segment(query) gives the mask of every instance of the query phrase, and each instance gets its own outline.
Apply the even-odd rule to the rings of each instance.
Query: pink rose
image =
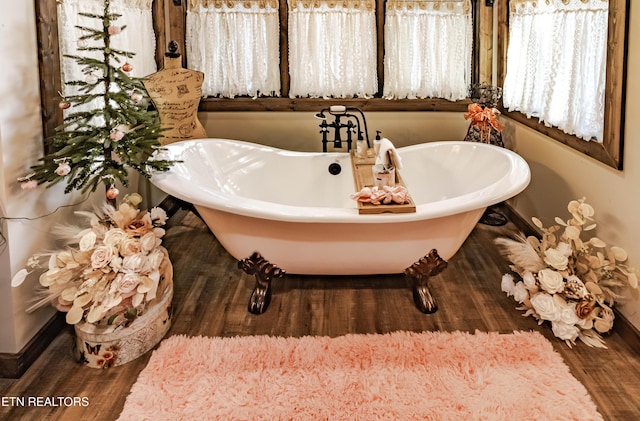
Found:
[[[139,282],[139,276],[136,274],[122,274],[116,278],[115,282],[117,291],[123,294],[127,294],[131,292],[138,286]]]
[[[93,269],[98,269],[107,266],[113,257],[114,253],[112,248],[107,246],[98,246],[94,251],[91,256],[91,261]]]
[[[22,182],[20,187],[21,187],[22,190],[28,190],[35,189],[38,185],[37,181],[35,180],[29,180]]]

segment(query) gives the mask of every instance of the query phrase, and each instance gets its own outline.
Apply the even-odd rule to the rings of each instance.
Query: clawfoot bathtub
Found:
[[[256,275],[256,287],[249,305],[250,311],[261,314],[269,303],[271,279],[283,276],[285,272],[301,274],[346,275],[404,273],[414,280],[414,300],[419,309],[427,314],[437,308],[428,288],[426,279],[442,270],[466,239],[487,206],[503,201],[519,193],[529,184],[530,169],[521,157],[506,149],[479,143],[451,141],[425,143],[397,149],[403,161],[402,177],[416,205],[416,212],[359,215],[356,202],[350,198],[355,191],[349,155],[345,153],[323,153],[293,152],[241,141],[222,139],[200,139],[175,143],[167,146],[168,157],[180,161],[167,172],[155,174],[151,182],[167,193],[192,204],[226,250],[239,261],[239,266]]]

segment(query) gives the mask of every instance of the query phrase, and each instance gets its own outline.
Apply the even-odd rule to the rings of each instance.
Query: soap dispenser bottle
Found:
[[[360,136],[356,143],[356,156],[359,158],[366,158],[367,154],[367,151],[368,147],[366,139],[362,138],[362,136]]]
[[[381,135],[380,137],[381,131],[377,130],[376,133],[376,135],[373,146],[374,148],[374,155],[377,157],[379,153],[381,140]]]

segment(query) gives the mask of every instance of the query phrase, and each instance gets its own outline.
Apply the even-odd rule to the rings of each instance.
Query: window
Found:
[[[466,111],[468,100],[457,93],[435,97],[430,93],[407,91],[399,94],[384,92],[385,77],[391,68],[385,67],[385,25],[388,18],[389,4],[399,4],[401,0],[292,0],[277,2],[279,25],[279,63],[280,95],[272,96],[272,88],[248,91],[244,94],[209,91],[212,96],[202,100],[199,108],[203,111],[253,111],[270,110],[277,111],[316,110],[323,106],[322,98],[347,96],[330,91],[313,89],[319,80],[326,80],[325,84],[333,83],[327,78],[333,69],[319,66],[323,59],[316,56],[305,56],[311,45],[319,55],[325,49],[351,59],[352,68],[341,68],[342,75],[349,76],[362,85],[351,89],[352,95],[339,101],[344,104],[359,107],[365,110],[417,110]],[[482,73],[489,79],[481,80],[490,83],[490,72],[479,69],[491,69],[491,58],[473,48],[481,28],[478,10],[490,19],[482,21],[484,32],[491,28],[492,9],[480,0],[404,0],[404,9],[414,9],[424,14],[440,13],[446,16],[463,9],[467,14],[461,23],[465,25],[462,29],[452,24],[439,26],[437,31],[454,28],[467,34],[465,49],[470,52],[464,56],[469,68],[464,74],[467,90],[471,83],[480,81],[478,75]],[[202,68],[197,68],[190,56],[191,35],[196,31],[189,28],[191,11],[204,6],[210,9],[222,4],[234,5],[235,10],[249,10],[255,7],[267,9],[273,0],[190,0],[178,6],[166,0],[155,3],[156,27],[159,47],[173,38],[185,47],[188,56],[184,65],[208,73]],[[336,17],[332,20],[325,16],[323,20],[307,20],[307,30],[299,26],[298,14],[309,17],[323,8],[332,10],[342,9],[354,14],[367,15],[360,23]],[[367,37],[350,37],[356,33],[361,34],[368,33]],[[441,47],[451,50],[444,42]],[[159,49],[158,58],[164,52]],[[224,96],[235,97],[231,101]],[[348,78],[337,78],[342,82]],[[344,30],[338,25],[346,25]],[[453,70],[445,66],[446,71]]]
[[[509,40],[503,100],[505,108],[538,118],[541,122],[557,127],[584,140],[602,142],[604,123],[604,97],[608,10],[608,2],[600,0],[549,1],[513,0],[510,3]]]
[[[453,101],[468,98],[472,79],[473,24],[470,2],[408,2],[404,0],[387,0],[385,18],[385,49],[384,66],[385,73],[384,98],[443,98]]]
[[[230,98],[240,95],[255,97],[262,95],[279,95],[280,91],[278,1],[240,1],[234,0],[218,1],[200,0],[190,2],[186,20],[186,55],[189,68],[203,72],[205,76],[203,91],[203,96],[218,96]]]
[[[506,115],[615,168],[622,169],[622,147],[626,43],[628,2],[622,0],[511,0],[500,6],[499,56],[503,58],[503,65],[499,72],[499,80],[503,82],[505,90],[503,100]]]

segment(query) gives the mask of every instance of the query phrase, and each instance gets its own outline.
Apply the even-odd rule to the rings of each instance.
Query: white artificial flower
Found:
[[[532,306],[541,319],[550,321],[554,321],[559,320],[560,316],[561,309],[557,305],[552,296],[544,293],[539,293],[530,298],[530,301]]]
[[[580,323],[581,319],[577,316],[576,309],[576,302],[569,303],[565,303],[561,308],[559,321],[560,321],[568,325],[576,325]]]
[[[523,274],[522,278],[525,286],[530,290],[538,290],[535,277],[532,272],[528,271],[527,271]]]
[[[159,250],[154,250],[156,251],[153,251],[147,256],[150,270],[157,270],[160,266],[165,257],[164,253],[163,252]]]
[[[504,274],[502,278],[501,285],[501,290],[507,294],[507,296],[511,296],[513,295],[513,291],[515,287],[514,277],[510,274]]]
[[[544,251],[544,261],[550,266],[557,270],[565,270],[568,264],[568,260],[567,256],[563,252],[555,248],[551,248]]]
[[[562,254],[567,257],[571,256],[573,252],[573,250],[570,244],[566,242],[559,242],[557,246],[556,245],[556,250]]]
[[[122,271],[126,273],[144,273],[148,271],[149,263],[149,259],[144,255],[140,253],[132,255],[123,257],[122,267]]]
[[[153,232],[150,232],[141,237],[140,240],[141,249],[147,253],[151,251],[160,245],[161,240],[158,239]]]
[[[155,207],[151,209],[150,214],[151,220],[155,222],[155,225],[165,225],[166,222],[168,218],[166,213],[163,208]]]
[[[125,239],[129,237],[123,229],[119,228],[112,228],[105,233],[103,241],[105,245],[116,247],[119,247],[120,243]]]
[[[542,269],[538,274],[538,278],[541,288],[550,293],[551,294],[562,292],[564,289],[564,285],[563,276],[559,273],[553,270],[549,269]]]
[[[113,221],[118,228],[123,228],[129,225],[138,215],[139,211],[136,207],[132,206],[126,202],[124,202],[119,206],[118,210],[110,215]]]
[[[96,232],[90,231],[85,234],[82,237],[79,242],[79,247],[80,251],[87,251],[93,248],[95,245],[97,238],[97,237],[95,233]]]
[[[529,295],[528,291],[523,282],[517,282],[513,290],[513,296],[514,300],[520,303],[521,303],[526,299],[530,296]]]
[[[552,330],[555,336],[562,340],[574,342],[577,338],[579,334],[579,328],[576,326],[571,324],[567,324],[561,321],[552,321]]]
[[[122,256],[129,256],[137,254],[141,252],[143,248],[140,239],[136,238],[125,238],[120,244],[120,252]]]
[[[114,256],[114,257],[109,264],[109,265],[115,273],[122,271],[122,261],[123,261],[122,257],[118,255],[119,256]]]

